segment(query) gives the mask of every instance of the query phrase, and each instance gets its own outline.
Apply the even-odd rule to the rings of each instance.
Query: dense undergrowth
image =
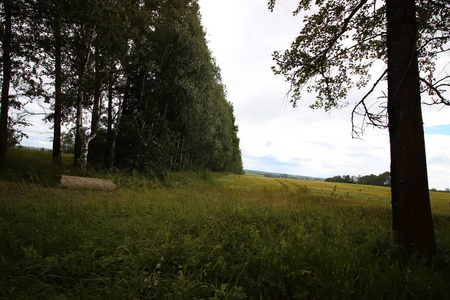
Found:
[[[447,299],[450,279],[450,200],[447,194],[431,193],[432,205],[439,253],[432,262],[426,262],[406,254],[394,244],[390,228],[389,188],[290,180],[211,173],[170,173],[163,183],[132,173],[126,176],[110,175],[118,184],[118,190],[111,192],[59,189],[53,176],[71,169],[59,168],[48,165],[49,155],[42,164],[20,160],[26,167],[11,162],[6,172],[2,165],[0,184],[0,297],[7,299],[25,298],[56,299],[348,299]],[[35,174],[35,179],[29,181],[27,167]]]

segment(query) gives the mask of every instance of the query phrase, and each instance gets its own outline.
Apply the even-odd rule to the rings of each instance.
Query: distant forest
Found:
[[[383,173],[378,175],[370,174],[372,175],[358,176],[349,176],[351,175],[336,176],[329,178],[325,179],[326,182],[331,182],[350,183],[367,185],[384,186],[391,186],[391,177],[390,172],[385,172]]]
[[[8,138],[9,145],[23,137],[16,126],[27,125],[25,104],[44,100],[51,109],[44,118],[53,125],[53,162],[61,163],[61,150],[74,153],[74,163],[84,169],[89,165],[102,168],[136,169],[159,176],[167,171],[188,170],[205,170],[243,173],[242,161],[232,104],[227,100],[219,69],[208,48],[197,0],[154,1],[68,0],[63,1],[45,0],[7,0],[0,3],[2,33],[1,47],[3,92],[7,83],[9,94],[2,98],[1,144]],[[2,147],[1,156],[5,159],[7,150]],[[61,132],[61,125],[71,129],[67,132]]]
[[[314,177],[298,175],[293,175],[282,173],[276,173],[260,171],[252,170],[244,170],[247,176],[248,175],[254,175],[272,178],[280,178],[293,179],[302,180],[319,181],[323,181],[323,178]]]

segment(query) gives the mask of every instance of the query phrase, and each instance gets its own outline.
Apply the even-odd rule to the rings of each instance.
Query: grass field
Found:
[[[449,299],[448,285],[450,278],[450,194],[431,192],[434,222],[439,253],[430,264],[410,256],[394,245],[391,230],[390,189],[379,187],[210,173],[172,173],[163,183],[148,179],[138,174],[89,174],[115,179],[119,188],[113,192],[60,189],[57,185],[57,175],[61,173],[77,173],[69,167],[71,157],[64,157],[62,169],[49,164],[50,154],[45,152],[16,150],[10,153],[10,161],[0,167],[0,298],[9,299],[388,299]]]

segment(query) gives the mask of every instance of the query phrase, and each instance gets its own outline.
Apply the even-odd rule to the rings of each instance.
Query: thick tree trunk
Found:
[[[7,158],[7,151],[8,147],[7,143],[8,139],[8,120],[9,98],[9,92],[11,77],[11,50],[12,28],[12,15],[11,0],[4,0],[4,7],[5,11],[4,13],[5,19],[4,24],[3,47],[3,79],[2,86],[1,103],[0,126],[0,160],[3,160]]]
[[[61,166],[61,119],[62,95],[61,88],[62,84],[61,57],[61,35],[59,23],[57,19],[54,26],[55,44],[54,51],[55,49],[55,93],[54,116],[54,133],[53,138],[52,161],[57,164]]]
[[[417,54],[417,25],[415,17],[415,0],[387,0],[387,16],[388,26],[387,35],[388,57],[388,103],[389,127],[391,150],[392,204],[393,218],[393,227],[397,240],[409,250],[415,252],[420,256],[429,257],[435,255],[436,249],[429,196],[423,125],[422,119]]]

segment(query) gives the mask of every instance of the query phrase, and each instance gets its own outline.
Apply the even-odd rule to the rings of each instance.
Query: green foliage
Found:
[[[389,186],[391,185],[391,181],[390,172],[385,172],[383,173],[378,175],[378,176],[373,174],[365,176],[361,176],[357,178],[357,183],[361,184],[372,185],[385,186]]]
[[[196,0],[150,1],[111,1],[107,0],[33,1],[17,1],[23,9],[14,9],[15,37],[23,36],[16,46],[25,47],[23,51],[14,52],[21,67],[15,70],[14,87],[20,87],[29,100],[42,99],[55,109],[55,113],[46,116],[46,120],[54,122],[61,117],[62,122],[76,129],[74,141],[67,135],[62,135],[64,151],[73,151],[78,163],[86,156],[81,154],[82,144],[90,138],[88,158],[90,165],[98,169],[114,166],[124,169],[136,169],[156,177],[164,177],[167,172],[175,170],[205,170],[242,172],[242,162],[232,106],[226,99],[225,90],[220,77],[220,71],[211,56],[200,20],[199,6]],[[57,85],[61,91],[60,105],[63,113],[56,113],[56,95]],[[86,119],[86,112],[90,112],[90,121]],[[108,103],[102,103],[107,94]]]
[[[277,66],[273,67],[274,74],[282,74],[291,85],[291,102],[295,106],[305,88],[309,92],[314,92],[317,96],[315,103],[310,106],[315,109],[322,108],[326,111],[349,104],[345,100],[349,90],[353,88],[364,88],[372,78],[371,68],[376,61],[387,63],[386,33],[387,29],[386,14],[386,5],[375,0],[353,1],[324,0],[313,3],[309,0],[300,1],[294,15],[304,12],[303,25],[298,37],[292,42],[290,49],[283,52],[277,51],[272,55]],[[450,13],[449,7],[445,1],[416,1],[417,13],[417,21],[419,25],[418,39],[419,65],[421,72],[421,90],[435,97],[437,103],[449,104],[444,95],[449,77],[434,73],[436,60],[440,53],[450,51],[446,45],[450,38],[449,29],[444,20]],[[386,126],[385,105],[381,105],[379,112],[369,112],[369,106],[362,102],[357,105],[357,113],[367,117],[367,123],[377,126]],[[374,74],[379,78],[375,85],[386,78],[385,73]],[[269,9],[274,10],[276,1],[269,0]],[[312,13],[310,9],[314,4],[316,9]]]
[[[61,149],[62,153],[64,153],[73,154],[74,150],[74,139],[73,132],[69,131],[70,132],[63,132],[61,138]]]
[[[292,101],[294,105],[300,98],[303,87],[307,87],[308,92],[317,92],[317,99],[311,108],[323,108],[327,111],[334,107],[339,107],[346,103],[339,102],[346,97],[348,90],[355,86],[360,87],[364,86],[370,78],[369,70],[376,58],[385,59],[385,31],[384,6],[377,7],[372,1],[363,1],[359,2],[331,0],[320,2],[317,13],[307,15],[304,19],[304,25],[299,35],[291,45],[291,49],[287,50],[282,54],[276,51],[273,56],[279,68],[272,68],[276,74],[283,74],[292,85],[293,95]],[[310,9],[312,1],[301,1],[295,13]],[[274,1],[270,1],[273,9]],[[359,78],[356,82],[353,78]]]
[[[178,173],[169,173],[164,184],[152,183],[138,173],[120,175],[119,189],[112,192],[55,189],[25,182],[0,180],[0,298],[89,298],[192,299],[196,298],[241,299],[382,299],[446,299],[449,265],[450,195],[443,193],[431,193],[439,254],[428,263],[407,254],[393,242],[389,221],[390,211],[389,188],[360,186],[310,181],[306,181],[213,173]],[[44,165],[36,161],[30,165],[42,175]]]
[[[152,32],[142,32],[147,38],[136,47],[135,64],[129,78],[129,86],[124,104],[117,144],[116,162],[121,166],[135,168],[160,176],[169,171],[178,170],[198,170],[229,171],[242,174],[242,162],[232,106],[226,100],[224,88],[221,82],[219,70],[211,56],[200,21],[198,4],[194,1],[181,0],[162,3],[157,9],[159,16],[151,20]]]
[[[372,175],[358,176],[352,176],[348,175],[340,176],[336,176],[329,178],[325,179],[326,182],[332,182],[351,183],[367,185],[386,186],[390,186],[391,184],[390,172],[385,172],[383,173],[378,175],[370,174]]]

